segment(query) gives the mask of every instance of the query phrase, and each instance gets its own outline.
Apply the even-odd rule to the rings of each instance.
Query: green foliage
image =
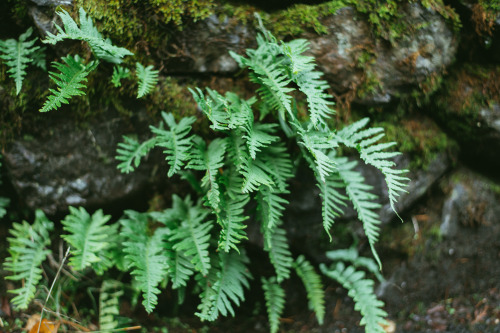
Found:
[[[138,87],[137,98],[140,98],[151,92],[151,91],[157,83],[159,71],[154,69],[153,65],[145,67],[141,64],[137,62],[136,65],[136,75],[138,83]]]
[[[9,68],[8,72],[15,81],[16,87],[16,93],[18,96],[22,88],[22,83],[26,74],[26,69],[29,63],[34,62],[34,64],[43,69],[45,69],[45,63],[44,48],[34,45],[38,38],[36,38],[29,40],[34,30],[30,26],[27,31],[20,35],[18,40],[12,39],[0,40],[0,57]]]
[[[112,331],[118,328],[118,323],[116,318],[119,314],[120,307],[119,304],[119,299],[123,294],[123,290],[119,289],[120,284],[114,281],[106,280],[102,284],[100,289],[99,300],[99,330],[105,332]]]
[[[265,298],[266,302],[266,307],[268,315],[270,325],[270,329],[271,333],[277,332],[279,327],[279,319],[283,313],[285,302],[285,292],[281,286],[277,282],[275,277],[272,277],[268,279],[262,278],[261,280]]]
[[[6,208],[9,204],[10,203],[10,199],[4,197],[0,197],[0,219],[4,217],[5,216],[7,212]],[[1,160],[2,156],[0,154],[0,170],[2,165],[1,163]],[[0,185],[2,185],[2,180],[0,177]]]
[[[309,309],[315,311],[317,320],[318,320],[319,324],[323,323],[325,313],[323,285],[322,285],[320,276],[316,272],[311,264],[302,255],[298,257],[293,265],[298,275],[304,283],[307,293],[309,304]]]
[[[109,62],[118,64],[121,63],[124,56],[133,55],[133,53],[126,49],[121,47],[114,46],[109,39],[104,39],[93,23],[91,18],[87,16],[87,14],[83,8],[79,8],[80,27],[64,9],[60,9],[57,13],[61,19],[64,29],[55,23],[55,26],[58,31],[57,36],[47,31],[47,38],[43,41],[46,43],[55,44],[66,39],[79,40],[87,42],[92,51],[97,58]]]
[[[13,227],[10,231],[12,237],[8,237],[10,257],[7,258],[4,264],[4,269],[13,274],[5,278],[18,281],[22,280],[23,287],[13,290],[8,291],[17,295],[11,301],[14,306],[20,310],[27,309],[28,305],[35,295],[36,288],[39,282],[42,278],[42,270],[40,266],[50,252],[47,248],[50,244],[50,237],[49,233],[54,227],[53,223],[47,219],[45,215],[41,210],[37,210],[35,221],[32,226],[25,221],[22,223],[14,223]]]
[[[61,58],[65,64],[53,62],[54,67],[60,72],[49,72],[51,79],[55,82],[59,89],[49,89],[52,94],[48,96],[47,100],[39,111],[44,112],[59,108],[63,103],[68,105],[70,97],[85,95],[85,93],[82,89],[86,87],[82,82],[86,82],[88,74],[97,67],[98,63],[97,61],[92,61],[85,65],[77,54],[73,57],[69,56]]]
[[[113,68],[113,72],[111,80],[112,83],[116,88],[121,86],[121,80],[130,78],[130,70],[127,68],[122,67],[122,66],[117,65]]]
[[[323,274],[339,282],[345,288],[349,290],[348,295],[352,297],[355,303],[355,309],[359,311],[363,317],[360,323],[362,325],[366,325],[366,332],[386,332],[380,324],[388,324],[384,318],[388,315],[381,307],[385,304],[376,298],[374,291],[374,282],[370,279],[365,279],[365,273],[362,271],[356,271],[354,267],[352,266],[345,267],[344,263],[338,262],[335,266],[328,268],[323,264],[321,264],[320,268]]]

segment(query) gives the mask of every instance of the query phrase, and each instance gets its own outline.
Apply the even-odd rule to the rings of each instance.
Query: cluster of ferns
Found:
[[[387,313],[382,309],[383,303],[374,296],[373,279],[365,277],[365,270],[382,279],[378,271],[381,264],[375,248],[380,232],[377,198],[356,167],[357,161],[337,155],[339,148],[346,147],[358,152],[364,162],[380,170],[385,177],[392,209],[405,184],[404,170],[396,170],[393,158],[399,153],[387,151],[395,143],[378,143],[384,135],[382,128],[368,128],[368,119],[360,120],[337,131],[331,129],[332,97],[327,92],[328,85],[316,68],[313,57],[303,54],[309,49],[307,40],[280,42],[260,24],[256,49],[248,49],[245,55],[231,54],[240,67],[247,70],[250,80],[259,87],[256,96],[246,100],[229,91],[223,95],[211,89],[190,91],[215,133],[209,141],[191,132],[195,117],[175,118],[173,114],[163,112],[161,125],[151,127],[151,138],[141,143],[132,137],[124,137],[117,150],[118,169],[125,173],[133,172],[154,147],[162,148],[168,168],[168,177],[178,175],[192,185],[196,198],[173,196],[171,207],[162,211],[140,212],[127,209],[117,222],[100,210],[90,215],[84,208],[69,207],[70,212],[62,222],[64,233],[60,236],[70,248],[69,268],[82,273],[91,271],[104,276],[111,269],[129,273],[133,281],[130,287],[141,294],[143,306],[149,314],[155,309],[162,288],[168,287],[177,291],[181,303],[189,281],[193,278],[200,300],[196,314],[201,320],[213,321],[222,316],[235,315],[235,308],[243,302],[251,280],[256,278],[249,269],[250,260],[245,250],[248,224],[257,224],[261,232],[264,246],[274,270],[260,279],[265,298],[271,333],[278,330],[285,303],[285,292],[281,284],[295,272],[303,282],[311,309],[321,325],[325,315],[325,297],[320,275],[304,255],[294,256],[289,247],[283,215],[288,203],[289,180],[295,176],[297,159],[303,159],[314,173],[322,200],[323,228],[330,238],[331,227],[350,201],[353,205],[363,226],[374,259],[359,257],[355,248],[327,252],[333,263],[320,265],[320,271],[346,288],[362,315],[361,323],[370,332],[382,332]],[[86,41],[97,59],[85,60],[76,55],[62,58],[63,63],[54,62],[54,67],[60,72],[49,72],[56,85],[40,111],[54,110],[71,97],[84,94],[86,76],[97,67],[100,60],[117,64],[111,81],[118,86],[121,79],[130,78],[130,70],[119,65],[131,52],[103,38],[84,11],[80,9],[80,26],[64,11],[59,11],[64,27],[56,26],[58,35],[49,34],[45,42],[53,44],[65,39]],[[12,291],[15,295],[11,302],[19,309],[26,309],[35,296],[42,277],[41,265],[50,253],[51,234],[55,224],[38,210],[34,223],[14,223],[11,232],[9,252],[4,268],[12,274],[6,278],[23,282],[22,287]],[[0,42],[0,55],[14,80],[19,94],[27,64],[45,66],[40,48],[28,39],[33,31],[29,30],[18,39]],[[101,330],[116,329],[121,282],[105,280],[101,290]],[[146,96],[156,84],[158,72],[137,62],[138,97]],[[293,97],[302,93],[307,103],[307,115],[300,115]],[[249,202],[258,209],[248,217]]]

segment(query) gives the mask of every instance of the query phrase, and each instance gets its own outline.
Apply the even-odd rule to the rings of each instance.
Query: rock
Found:
[[[142,112],[137,111],[133,126],[119,117],[98,117],[85,126],[75,125],[75,120],[70,117],[59,117],[54,121],[45,121],[38,124],[36,133],[25,133],[24,137],[16,140],[5,149],[4,162],[10,180],[19,197],[29,209],[41,209],[50,214],[67,211],[68,206],[102,207],[139,193],[154,179],[152,163],[143,163],[134,173],[126,175],[119,172],[116,167],[118,163],[115,159],[117,145],[123,134],[138,133],[141,125],[146,126],[151,121],[143,119]]]
[[[70,5],[72,4],[72,0],[30,0],[39,6],[52,6],[54,7],[66,5]]]
[[[446,81],[443,91],[439,92],[435,102],[435,110],[433,114],[440,122],[441,126],[447,130],[451,136],[455,138],[460,145],[462,154],[464,159],[481,168],[495,172],[500,169],[500,160],[497,155],[500,148],[500,85],[500,67],[484,67],[468,64],[454,71]]]
[[[450,194],[443,205],[442,218],[442,223],[440,227],[440,231],[443,236],[452,238],[457,235],[460,228],[465,227],[475,227],[481,225],[488,225],[500,223],[500,206],[493,190],[494,187],[491,182],[469,171],[459,170],[450,178],[456,180],[452,182],[452,189]]]
[[[29,7],[29,14],[32,18],[34,23],[43,37],[47,36],[47,32],[52,32],[50,33],[56,34],[55,26],[54,25],[54,21],[56,18],[53,12],[49,17],[45,11],[35,6]]]

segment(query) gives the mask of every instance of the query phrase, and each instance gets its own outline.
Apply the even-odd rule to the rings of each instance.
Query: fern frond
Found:
[[[235,315],[233,303],[237,306],[245,299],[244,294],[244,288],[249,288],[249,280],[251,276],[246,266],[250,262],[244,251],[237,253],[232,251],[228,253],[222,252],[219,254],[221,269],[216,274],[215,282],[211,288],[212,292],[208,300],[206,300],[210,305],[206,305],[202,308],[208,308],[208,311],[196,313],[202,320],[215,321],[220,315],[227,316],[228,314]]]
[[[158,77],[159,71],[154,69],[153,65],[148,65],[150,66],[145,67],[141,64],[137,62],[136,65],[136,75],[138,83],[138,89],[137,98],[140,98],[150,93],[156,85],[158,81]]]
[[[272,277],[268,279],[262,278],[261,280],[265,298],[266,302],[266,307],[268,315],[270,326],[270,333],[277,333],[279,326],[279,318],[282,316],[285,304],[285,292],[281,286],[277,282],[275,277]]]
[[[244,126],[246,134],[244,136],[251,158],[254,159],[256,158],[256,153],[260,151],[263,147],[267,147],[271,143],[279,140],[279,136],[271,135],[275,133],[276,124],[262,124],[253,122],[253,114],[249,122]]]
[[[362,174],[354,169],[357,164],[357,161],[349,161],[346,157],[335,158],[339,167],[338,172],[345,184],[347,194],[351,201],[358,215],[359,220],[363,223],[363,227],[371,248],[374,257],[381,268],[381,261],[375,249],[375,244],[378,240],[381,222],[378,215],[379,214],[374,211],[382,206],[376,202],[378,197],[374,194],[370,193],[372,187],[366,183]]]
[[[116,65],[113,69],[113,75],[112,73],[111,83],[117,88],[121,86],[121,80],[123,79],[127,79],[131,77],[130,70],[127,68],[121,67],[123,66]]]
[[[186,286],[189,279],[194,273],[195,269],[194,265],[191,262],[182,252],[171,249],[172,250],[167,252],[169,265],[168,274],[172,282],[172,288],[175,289]]]
[[[100,289],[99,300],[99,330],[102,332],[113,331],[118,328],[118,323],[116,318],[119,314],[120,306],[119,302],[119,298],[123,295],[123,290],[119,289],[121,283],[115,281],[105,280],[102,284]]]
[[[26,69],[29,63],[33,62],[36,58],[38,66],[43,67],[45,66],[45,58],[42,51],[43,51],[39,46],[35,46],[36,38],[29,40],[32,34],[33,30],[30,26],[28,30],[19,36],[19,40],[12,39],[0,40],[0,57],[9,68],[7,72],[15,80],[16,88],[16,94],[18,95],[22,88],[22,83],[26,74]]]
[[[51,79],[55,82],[59,89],[48,89],[52,94],[48,96],[47,100],[39,111],[44,112],[59,108],[63,104],[69,104],[68,99],[74,96],[78,96],[85,95],[85,92],[81,90],[87,86],[81,82],[86,82],[88,74],[97,67],[98,63],[97,61],[91,61],[86,65],[82,63],[82,59],[77,55],[73,57],[69,56],[61,58],[65,64],[53,62],[54,67],[60,72],[49,72]]]
[[[326,252],[325,254],[327,258],[335,262],[339,261],[348,262],[357,268],[364,268],[369,272],[375,275],[380,282],[386,281],[385,280],[381,273],[377,264],[373,259],[364,257],[360,257],[356,247],[352,247],[348,249],[340,249]]]
[[[87,42],[95,56],[100,59],[116,64],[121,63],[124,56],[133,55],[133,53],[126,49],[121,47],[114,46],[109,39],[104,39],[92,22],[91,18],[87,16],[87,14],[83,8],[79,9],[80,26],[73,20],[69,13],[62,9],[57,12],[63,24],[64,29],[56,24],[55,27],[58,31],[57,36],[47,31],[47,38],[43,41],[44,43],[55,44],[65,39],[80,40]]]
[[[287,240],[286,233],[284,229],[277,226],[272,230],[268,230],[264,231],[264,250],[268,252],[270,260],[275,269],[277,276],[276,278],[279,283],[286,279],[290,277],[290,270],[292,266],[293,262],[292,254],[291,254]]]
[[[366,325],[366,332],[378,332],[383,333],[385,331],[381,325],[387,324],[386,318],[387,314],[382,308],[385,304],[376,298],[374,291],[374,284],[373,280],[363,278],[366,274],[362,271],[357,271],[351,266],[345,267],[344,263],[337,263],[336,266],[329,269],[323,264],[320,265],[320,269],[323,274],[335,280],[348,290],[348,295],[353,298],[355,305],[355,309],[360,312],[362,316],[361,325]]]
[[[369,120],[367,117],[346,127],[336,134],[342,143],[349,147],[356,148],[360,153],[360,157],[367,163],[377,168],[384,174],[388,189],[391,208],[397,213],[395,209],[395,204],[401,192],[405,192],[406,182],[409,181],[409,178],[401,176],[409,171],[403,170],[394,169],[395,163],[390,159],[402,153],[396,152],[385,152],[385,150],[395,145],[394,142],[388,143],[374,144],[384,136],[382,128],[371,128],[362,130],[367,124]]]
[[[322,325],[325,313],[325,297],[323,287],[320,276],[316,272],[311,264],[301,254],[296,260],[293,266],[304,284],[307,294],[309,309],[315,312],[319,324]]]
[[[281,222],[281,220],[285,206],[289,203],[287,199],[282,198],[279,194],[289,193],[287,192],[276,192],[271,188],[267,187],[263,187],[257,194],[258,209],[260,213],[261,222],[264,229],[272,232]]]
[[[116,160],[122,161],[117,167],[122,173],[126,173],[133,172],[135,168],[139,166],[142,157],[146,156],[149,152],[155,145],[157,142],[157,138],[152,138],[145,141],[141,143],[136,139],[128,136],[123,136],[123,142],[118,143],[117,153]]]
[[[219,185],[217,181],[217,176],[220,168],[224,167],[224,157],[227,146],[227,140],[219,138],[212,141],[207,148],[205,142],[199,138],[193,141],[195,141],[190,161],[187,168],[198,170],[206,170],[206,173],[202,180],[202,187],[208,187],[207,197],[209,203],[216,213],[219,211],[220,196]]]
[[[10,203],[10,199],[4,197],[0,197],[0,218],[2,218],[6,215],[7,211],[5,208],[8,207],[9,203]]]
[[[164,243],[166,231],[160,228],[157,229],[154,234],[150,235],[148,225],[148,214],[131,211],[125,211],[126,217],[121,219],[122,230],[121,234],[127,239],[123,244],[129,269],[137,284],[138,289],[143,292],[143,305],[148,313],[152,312],[157,303],[157,295],[161,292],[158,288],[159,283],[166,278],[168,269],[167,260]]]
[[[192,145],[192,136],[188,136],[191,129],[191,125],[196,121],[196,117],[183,117],[177,124],[174,118],[173,114],[162,112],[162,118],[169,128],[169,131],[163,129],[150,126],[152,132],[156,134],[156,146],[165,148],[164,153],[166,155],[165,159],[170,166],[168,173],[168,178],[179,172],[189,158]]]
[[[267,165],[260,157],[254,160],[253,160],[248,156],[242,161],[241,168],[242,166],[241,172],[244,177],[244,180],[242,190],[243,193],[247,193],[255,191],[261,187],[261,185],[271,186],[274,185],[274,182],[270,175],[269,169]]]
[[[167,241],[174,244],[172,248],[176,251],[191,259],[191,263],[194,265],[195,269],[205,275],[207,275],[211,267],[208,249],[210,244],[210,231],[213,226],[212,221],[203,222],[209,212],[198,204],[194,206],[189,196],[184,201],[177,200],[178,210],[181,222],[176,231],[170,234]]]
[[[335,219],[340,216],[343,212],[342,206],[345,207],[347,206],[346,200],[349,199],[338,191],[345,187],[343,180],[340,177],[336,171],[330,175],[326,177],[324,182],[319,179],[317,185],[320,190],[320,195],[322,199],[322,212],[323,226],[332,242],[332,237],[330,233],[330,230],[334,223]]]
[[[74,207],[69,207],[70,213],[62,222],[64,230],[70,234],[62,235],[62,237],[72,247],[72,256],[69,262],[74,269],[81,271],[92,264],[101,261],[99,254],[105,251],[110,244],[106,241],[111,234],[111,230],[110,226],[106,224],[112,216],[103,214],[102,210],[96,211],[92,216],[82,207],[78,209]]]
[[[270,174],[278,191],[282,193],[286,193],[287,183],[288,179],[294,176],[292,160],[283,142],[279,142],[279,143],[269,146],[264,149],[260,155],[260,157],[264,162],[267,167],[267,170]]]
[[[11,301],[14,306],[20,310],[27,309],[30,302],[34,297],[37,285],[42,277],[42,270],[40,266],[47,256],[51,251],[45,247],[50,246],[50,236],[49,232],[54,228],[53,222],[49,221],[41,210],[37,210],[35,220],[32,226],[25,221],[22,223],[13,223],[10,233],[13,237],[8,237],[10,257],[5,260],[4,269],[13,274],[5,279],[23,281],[23,286],[17,289],[7,291],[16,295]]]

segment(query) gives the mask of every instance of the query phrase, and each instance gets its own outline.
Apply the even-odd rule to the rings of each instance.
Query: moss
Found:
[[[496,1],[484,0],[478,0],[480,1],[472,6],[472,14],[471,19],[474,25],[476,33],[481,36],[488,35],[492,35],[496,19],[500,16],[500,2]]]

